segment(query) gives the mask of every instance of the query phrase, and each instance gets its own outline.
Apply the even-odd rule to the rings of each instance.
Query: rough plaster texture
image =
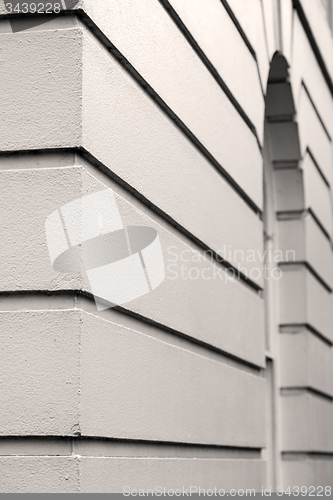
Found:
[[[23,32],[19,34],[0,34],[2,76],[1,81],[1,92],[6,97],[3,101],[0,125],[1,151],[53,148],[79,145],[81,134],[81,103],[82,95],[81,86],[82,76],[81,69],[82,61],[80,53],[80,48],[82,44],[82,31],[78,29],[73,29],[61,32],[51,31]]]
[[[263,141],[263,123],[264,101],[260,86],[258,70],[256,63],[223,5],[219,0],[202,0],[195,2],[188,0],[171,0],[171,4],[198,44],[223,79],[255,126],[261,142]],[[247,84],[243,85],[246,79]],[[238,64],[241,59],[242,64]]]
[[[0,464],[1,471],[0,484],[0,493],[79,493],[79,474],[78,459],[71,457],[0,457]]]
[[[120,7],[117,3],[100,0],[85,0],[82,7],[108,38],[129,61],[139,73],[212,154],[258,206],[262,207],[261,172],[261,157],[255,137],[178,29],[159,2],[152,2],[148,0],[133,0],[123,3]],[[224,17],[226,23],[231,21]],[[92,71],[88,77],[93,77]]]
[[[265,443],[263,429],[264,383],[262,378],[243,372],[132,330],[117,325],[79,310],[0,312],[1,337],[3,348],[3,361],[1,365],[1,435],[49,435],[72,436],[76,435],[156,441],[260,447]]]
[[[90,436],[123,437],[137,439],[188,442],[237,446],[262,447],[266,439],[262,432],[264,417],[264,384],[262,379],[204,358],[135,332],[128,331],[90,315],[83,315],[83,325],[81,346],[82,358],[82,396],[81,401],[82,423],[82,433]]]
[[[79,421],[79,391],[80,387],[79,346],[80,341],[79,330],[79,312],[69,311],[65,313],[44,311],[37,312],[0,312],[2,353],[1,358],[1,435],[75,435]]]
[[[144,317],[144,322],[123,314],[130,328],[110,323],[107,315],[92,316],[93,304],[90,300],[86,313],[74,308],[89,302],[73,294],[52,296],[38,295],[35,291],[90,290],[85,276],[61,275],[52,271],[46,250],[43,218],[64,203],[108,184],[126,199],[120,201],[126,223],[145,223],[159,229],[165,246],[174,245],[188,256],[198,253],[195,238],[217,251],[227,244],[238,250],[262,250],[262,223],[199,150],[95,38],[102,34],[122,53],[171,110],[257,205],[262,206],[262,160],[254,136],[159,2],[133,1],[125,5],[105,0],[84,0],[78,4],[100,29],[99,33],[90,32],[75,16],[58,17],[48,23],[12,36],[8,20],[0,20],[1,87],[4,96],[0,126],[1,151],[82,147],[143,198],[176,222],[177,230],[104,175],[89,163],[74,166],[71,155],[1,157],[0,166],[5,192],[0,198],[5,215],[1,240],[2,292],[31,291],[29,295],[2,294],[0,301],[4,360],[1,364],[1,400],[5,402],[1,417],[3,437],[22,435],[21,448],[0,440],[0,455],[36,454],[40,456],[1,456],[1,492],[120,491],[126,479],[135,487],[164,482],[169,486],[200,481],[201,486],[259,488],[265,481],[265,461],[254,459],[201,459],[207,448],[189,448],[193,458],[154,458],[150,447],[142,458],[101,456],[69,457],[69,442],[78,432],[99,437],[113,436],[224,445],[265,447],[262,380],[257,370],[241,361],[264,367],[263,301],[254,291],[233,280],[170,280],[148,297],[128,305],[127,312]],[[300,21],[292,11],[291,0],[280,1],[282,50],[288,61],[299,127],[292,125],[286,136],[275,132],[275,160],[299,159],[297,135],[300,131],[303,160],[300,169],[275,171],[278,210],[301,210],[310,208],[330,236],[332,232],[331,192],[305,148],[309,147],[325,177],[331,179],[332,146],[323,127],[333,136],[333,104],[329,90]],[[332,452],[332,405],[328,397],[306,393],[305,387],[332,395],[331,347],[329,343],[294,325],[281,334],[283,385],[281,421],[282,452],[296,452],[281,462],[283,485],[332,484],[332,458],[307,456],[307,452]],[[262,100],[255,60],[221,4],[214,0],[206,4],[170,0],[174,8],[262,136]],[[282,323],[307,323],[332,342],[331,295],[305,267],[283,267],[280,302]],[[229,5],[256,53],[262,89],[266,87],[270,61],[278,43],[272,0],[229,0]],[[330,285],[332,264],[328,241],[310,216],[301,221],[284,221],[280,244],[291,246]],[[303,6],[329,71],[327,28],[314,0]],[[66,441],[26,443],[24,435],[67,436]],[[217,266],[205,259],[194,265],[203,273]],[[236,357],[230,359],[212,346]],[[245,263],[247,272],[258,265]],[[142,211],[132,210],[129,201]],[[178,231],[183,227],[190,238]],[[118,311],[109,316],[120,319]]]
[[[257,460],[237,461],[228,460],[172,459],[141,458],[83,457],[6,457],[0,459],[0,464],[2,473],[0,480],[0,492],[11,493],[122,493],[125,486],[137,490],[157,487],[178,488],[187,488],[195,486],[207,489],[212,488],[222,488],[227,491],[233,488],[254,488],[257,492],[261,487],[265,479],[265,462]],[[13,485],[13,474],[17,479]]]
[[[214,263],[197,248],[183,241],[176,232],[155,222],[150,211],[134,208],[132,197],[122,191],[127,196],[117,198],[124,225],[148,225],[156,228],[160,236],[166,269],[166,278],[162,285],[151,293],[124,306],[128,309],[161,324],[187,335],[198,339],[263,367],[264,338],[263,301],[257,294],[237,280],[229,278],[220,264]],[[56,209],[78,197],[104,189],[108,186],[116,189],[116,184],[110,180],[103,183],[81,166],[72,167],[5,170],[0,173],[5,189],[0,201],[4,210],[9,211],[0,246],[3,257],[1,263],[2,291],[22,291],[43,290],[47,291],[72,290],[91,291],[86,275],[60,273],[52,268],[46,244],[45,229],[45,218]],[[14,191],[19,194],[20,204],[10,195]],[[239,315],[239,310],[243,311],[245,315]],[[206,311],[204,316],[200,311]],[[249,336],[248,331],[254,332]]]
[[[23,74],[18,80],[15,72],[7,71],[2,83],[6,88],[16,86],[16,93],[25,94],[26,123],[43,123],[44,141],[36,130],[25,127],[23,136],[15,139],[15,125],[10,120],[10,112],[17,112],[20,108],[14,97],[9,95],[8,116],[0,126],[0,146],[2,150],[34,149],[82,145],[108,168],[214,250],[224,252],[224,246],[232,245],[231,262],[235,266],[245,267],[248,272],[259,263],[237,260],[237,250],[262,252],[262,224],[258,217],[181,133],[170,120],[163,115],[154,104],[92,36],[82,27],[83,31],[72,29],[54,31],[54,44],[59,37],[64,40],[63,59],[61,66],[68,63],[68,77],[61,82],[67,99],[52,102],[52,94],[59,92],[58,88],[53,91],[51,83],[46,87],[38,72],[45,73],[55,57],[49,45],[48,57],[38,59],[39,67],[34,61],[34,50],[38,52],[41,44],[45,45],[47,51],[48,31],[1,35],[6,43],[9,38],[11,43],[3,45],[9,65],[12,45],[29,47],[29,53],[18,52],[17,67],[21,67],[20,58],[35,68],[25,79]],[[79,120],[72,137],[69,129],[65,142],[61,139],[69,126],[66,120],[69,105],[67,101],[73,95],[77,97],[70,103],[79,117],[83,106],[82,124]],[[71,62],[67,55],[68,45],[76,55],[75,59],[82,58],[82,36],[84,36],[83,64],[84,72],[83,81],[78,82],[76,73],[72,76]],[[47,99],[43,117],[36,113],[30,93],[37,94],[40,103]],[[258,158],[254,163],[247,157],[249,175],[253,183],[253,168],[261,171],[261,162]],[[57,109],[62,122],[58,123],[53,120],[53,109]],[[259,285],[263,284],[262,275],[256,279]],[[256,184],[261,193],[261,179]],[[129,140],[132,148],[127,148]]]

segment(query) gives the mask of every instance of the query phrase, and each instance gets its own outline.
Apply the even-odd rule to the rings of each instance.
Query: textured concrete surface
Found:
[[[258,79],[258,71],[256,63],[241,37],[235,25],[231,22],[228,14],[222,3],[217,0],[202,0],[194,2],[190,0],[171,0],[171,4],[200,47],[218,72],[248,116],[255,126],[261,142],[263,141],[263,124],[264,102]],[[244,78],[248,83],[244,86]],[[241,59],[242,65],[238,64]]]
[[[283,260],[291,262],[295,261],[302,262],[307,262],[323,281],[328,286],[332,288],[333,271],[332,250],[330,242],[310,213],[306,217],[299,220],[287,220],[278,222],[279,232],[279,247],[284,256]]]
[[[264,462],[254,460],[250,461],[206,460],[139,459],[83,458],[80,468],[82,476],[81,492],[92,491],[98,493],[103,493],[111,491],[118,492],[125,486],[138,489],[154,488],[160,486],[174,489],[193,486],[209,489],[215,487],[229,490],[233,488],[260,488],[264,477],[265,466]]]
[[[267,82],[269,70],[269,64],[271,57],[268,53],[268,48],[266,43],[265,28],[263,21],[263,11],[261,3],[259,0],[246,0],[242,3],[237,0],[229,0],[228,3],[232,11],[249,41],[256,55],[263,89],[265,90]]]
[[[139,439],[143,440],[187,442],[235,446],[260,447],[264,445],[265,437],[262,431],[264,423],[264,384],[262,379],[193,354],[187,351],[120,327],[84,313],[81,342],[81,409],[82,419],[81,430],[84,435]]]
[[[325,288],[321,284],[304,266],[289,265],[283,267],[283,273],[280,284],[280,320],[282,324],[308,324],[329,340],[333,341],[332,322],[332,307],[331,309],[332,296],[330,292]]]
[[[79,315],[78,311],[59,312],[28,312],[0,312],[2,353],[1,360],[1,435],[75,435],[78,429],[80,414],[79,406],[80,372],[79,345],[80,341],[79,330]]]
[[[291,394],[282,398],[284,433],[282,445],[284,451],[325,452],[332,452],[333,448],[332,419],[332,406],[331,402],[318,396],[305,393],[300,395],[295,395]]]
[[[105,4],[104,0],[84,0],[83,8],[103,32],[180,119],[203,144],[258,206],[262,206],[261,175],[261,156],[254,136],[203,64],[160,4],[146,0],[132,0],[119,6],[112,1]],[[89,76],[93,78],[93,73],[89,72]]]
[[[1,366],[1,399],[4,403],[1,412],[1,435],[28,435],[37,436],[50,435],[73,436],[78,435],[129,439],[238,446],[259,448],[264,445],[263,423],[264,387],[263,379],[134,331],[78,310],[41,311],[0,312],[1,332],[4,360]]]
[[[304,82],[324,124],[329,132],[331,137],[333,136],[333,104],[329,88],[325,80],[314,54],[306,34],[297,15],[294,16],[293,45],[293,51],[291,76],[291,80],[295,98],[296,109],[299,109],[301,94],[301,88],[302,82]]]
[[[281,387],[309,387],[324,392],[325,394],[333,396],[333,353],[330,345],[326,344],[312,334],[305,328],[299,328],[297,333],[287,334],[281,334]]]
[[[74,457],[0,457],[1,474],[0,481],[0,493],[6,493],[79,493],[79,473],[78,460]]]
[[[162,285],[152,293],[128,304],[126,308],[158,323],[212,345],[263,367],[264,359],[264,341],[263,300],[253,291],[237,280],[229,278],[220,264],[212,262],[209,254],[205,257],[198,247],[181,238],[169,225],[156,223],[147,207],[144,214],[140,204],[133,208],[134,199],[121,189],[118,204],[125,225],[147,225],[156,228],[160,235],[166,270],[166,278]],[[0,268],[3,278],[1,291],[24,291],[43,290],[47,291],[76,290],[91,291],[86,275],[60,273],[52,268],[46,244],[45,221],[48,215],[64,204],[82,195],[105,189],[104,180],[110,188],[116,188],[116,184],[110,180],[95,177],[80,165],[71,167],[30,169],[27,163],[28,170],[5,170],[0,173],[5,189],[0,203],[8,215],[0,246],[2,257]],[[15,191],[21,200],[20,205],[10,194]],[[251,262],[251,266],[263,264]],[[245,315],[239,314],[240,309]],[[249,336],[248,331],[254,332]]]
[[[328,183],[332,185],[332,159],[331,142],[324,129],[316,111],[310,100],[309,97],[303,86],[302,88],[300,102],[298,111],[299,121],[300,140],[302,147],[302,157],[305,153],[306,148],[309,148],[315,160],[317,165]]]
[[[262,158],[255,136],[160,2],[131,0],[124,5],[110,0],[81,0],[79,17],[68,15],[24,31],[31,20],[17,20],[23,32],[12,34],[8,18],[0,21],[1,90],[4,97],[0,125],[0,157],[2,231],[0,317],[3,352],[1,368],[0,492],[120,491],[128,480],[133,488],[161,483],[169,487],[200,482],[200,487],[257,488],[265,484],[270,458],[264,413],[265,363],[264,299],[243,281],[228,279],[221,266],[204,257],[193,261],[200,278],[166,280],[163,286],[120,311],[95,313],[93,301],[75,293],[90,291],[86,276],[62,274],[52,270],[46,248],[44,221],[51,212],[71,200],[107,186],[115,189],[126,224],[148,224],[158,230],[169,258],[168,246],[186,258],[185,269],[192,267],[192,257],[202,257],[202,245],[219,252],[228,244],[231,250],[263,252],[263,223],[243,198],[247,197],[262,208]],[[332,258],[328,236],[333,233],[330,182],[332,168],[333,104],[330,91],[305,29],[290,0],[280,0],[282,26],[277,24],[276,3],[271,0],[227,0],[237,22],[217,0],[190,2],[169,1],[254,125],[262,139],[263,99],[273,52],[280,47],[290,66],[290,83],[278,89],[275,105],[284,96],[284,105],[266,110],[270,118],[292,108],[292,91],[297,115],[287,124],[271,124],[271,159],[285,168],[273,171],[276,199],[269,202],[281,213],[276,235],[282,248],[293,246],[303,266],[282,266],[279,309],[274,305],[281,352],[273,352],[273,365],[280,360],[283,373],[274,390],[283,389],[277,418],[283,459],[278,463],[279,480],[286,486],[332,483],[332,296],[322,282],[331,285]],[[320,51],[329,71],[328,32],[322,15],[316,17],[319,0],[304,8]],[[239,255],[228,258],[233,265],[242,264],[245,273],[262,266],[261,258],[241,263]],[[110,51],[111,43],[133,66],[130,74]],[[71,148],[85,148],[79,160]],[[80,450],[74,443],[74,439],[87,440]],[[216,162],[232,177],[226,181]],[[122,438],[115,447],[110,437]],[[261,276],[252,280],[263,287]],[[311,265],[317,277],[305,267]],[[314,215],[301,213],[310,208]],[[242,38],[242,29],[251,47]]]
[[[253,250],[262,252],[262,224],[258,217],[217,172],[189,142],[170,120],[161,114],[154,104],[92,36],[85,28],[79,29],[56,30],[52,37],[48,31],[24,32],[14,35],[0,35],[4,38],[3,50],[9,65],[11,51],[17,51],[17,70],[6,72],[1,84],[25,96],[22,110],[13,93],[8,95],[6,118],[2,123],[0,145],[2,150],[38,149],[82,145],[108,168],[202,241],[217,251],[223,252],[224,245],[231,245],[232,250]],[[56,44],[59,37],[63,40],[63,60],[57,67],[61,80],[54,79],[47,84],[39,74],[47,74],[54,60],[49,37]],[[260,155],[253,161],[246,152],[241,164],[249,166],[244,171],[261,195],[262,176]],[[40,124],[45,138],[32,127],[25,127],[22,135],[16,135],[14,121],[9,117],[20,110],[26,122]],[[73,68],[66,52],[71,49],[71,58],[79,63],[82,58],[84,76],[82,81]],[[239,262],[231,252],[232,265],[246,267],[248,273],[259,265],[246,260]],[[17,77],[17,72],[21,66],[20,56],[26,65],[34,66],[34,70]],[[34,50],[38,51],[40,43],[48,53],[34,61]],[[72,109],[78,121],[67,124],[68,109]],[[66,99],[51,100],[60,92],[66,94]],[[29,48],[29,53],[19,52],[20,43]],[[60,69],[68,63],[68,75]],[[245,129],[253,136],[242,120],[240,127]],[[82,36],[84,36],[84,49],[82,57]],[[54,118],[54,112],[59,115],[58,122]],[[33,103],[38,98],[38,106],[34,107]],[[257,281],[262,286],[262,275]],[[48,102],[43,108],[43,98]],[[254,177],[257,170],[259,177]]]

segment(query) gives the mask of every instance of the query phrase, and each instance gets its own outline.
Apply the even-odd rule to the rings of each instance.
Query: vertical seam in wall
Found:
[[[81,33],[81,53],[80,70],[81,74],[80,75],[81,90],[80,95],[80,103],[79,101],[80,109],[80,144],[83,144],[84,137],[83,136],[83,120],[84,118],[83,113],[84,85],[83,70],[84,60],[83,62],[84,54],[84,37],[82,31]]]
[[[281,53],[281,54],[285,53],[283,51],[283,44],[282,27],[282,23],[281,4],[281,0],[275,0],[275,12],[276,16],[275,23],[277,34],[276,32],[277,40],[277,46],[278,46]]]
[[[82,401],[82,389],[81,385],[82,373],[82,341],[83,319],[83,311],[78,309],[79,313],[78,344],[78,429],[79,437],[81,437],[81,423],[82,407],[81,409]],[[74,459],[77,461],[78,473],[78,492],[81,493],[81,457],[76,454]],[[84,170],[82,167],[79,171],[80,181],[79,179],[80,187],[80,196],[84,195],[83,194],[83,180]],[[72,441],[75,442],[75,436]],[[82,224],[82,217],[81,222]]]
[[[82,413],[81,408],[82,398],[81,394],[82,392],[81,388],[82,368],[82,334],[83,316],[83,312],[79,309],[79,331],[78,354],[79,357],[78,360],[79,367],[78,365],[79,372],[78,405],[78,409],[79,431],[79,438],[81,435],[81,415]],[[77,460],[78,468],[78,492],[81,493],[81,457],[75,454],[75,460]],[[75,438],[74,436],[73,441],[74,443]]]
[[[270,65],[269,49],[268,41],[267,30],[265,19],[265,13],[263,4],[263,0],[260,0],[261,10],[262,21],[264,29],[265,39],[266,50],[268,61],[268,62]]]
[[[290,67],[293,68],[293,64],[294,46],[294,34],[295,14],[295,10],[293,6],[292,7],[291,29],[291,32],[290,37],[291,35],[290,44]]]

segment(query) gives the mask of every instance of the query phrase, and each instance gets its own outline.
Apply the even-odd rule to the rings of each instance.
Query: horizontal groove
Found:
[[[296,114],[284,114],[280,115],[265,115],[265,119],[266,119],[268,123],[294,123],[295,115]]]
[[[102,312],[96,310],[94,297],[90,293],[79,290],[39,291],[14,291],[0,292],[0,312],[40,311],[82,310],[95,316],[147,335],[179,348],[185,349],[192,353],[259,377],[263,377],[263,368],[216,347],[181,332],[168,327],[151,319],[133,312],[121,306],[117,306]],[[127,323],[132,319],[136,321],[132,324]],[[92,313],[91,306],[94,308]],[[143,327],[147,326],[148,330]],[[13,300],[15,298],[15,306]]]
[[[273,166],[274,170],[294,169],[298,169],[300,165],[300,160],[298,159],[296,160],[273,160]]]
[[[81,8],[72,12],[77,15],[82,21],[104,45],[108,49],[110,53],[135,80],[146,93],[168,116],[171,119],[190,141],[203,155],[209,162],[222,176],[244,201],[256,214],[260,215],[262,211],[256,204],[207,149],[201,142],[185,124],[174,112],[132,65],[106,36],[86,13]],[[259,144],[259,150],[262,152]]]
[[[321,54],[321,52],[318,46],[311,28],[304,11],[302,6],[300,0],[292,0],[293,6],[297,13],[310,44],[322,73],[330,91],[330,92],[333,97],[333,84],[332,79],[329,73],[325,62]]]
[[[256,215],[261,216],[262,211],[257,205],[238,183],[233,178],[208,150],[195,135],[167,104],[124,56],[86,13],[81,9],[75,9],[62,12],[57,16],[75,15],[83,22],[100,41],[109,52],[136,82],[143,90],[164,112],[171,120],[184,134],[187,138],[202,154],[206,159],[218,172],[227,182],[232,188]],[[19,17],[16,15],[5,15],[6,18]],[[262,153],[260,144],[257,142],[260,153]],[[44,14],[39,14],[41,19]],[[26,17],[33,14],[26,14]]]
[[[330,187],[330,183],[323,172],[318,163],[314,155],[308,145],[306,148],[306,152],[311,158],[318,172],[327,186],[329,189]]]
[[[308,208],[309,209],[297,210],[276,211],[277,219],[280,221],[301,220],[305,218],[309,214],[310,214],[320,230],[331,245],[331,237],[322,224],[312,209]]]
[[[332,242],[331,237],[322,224],[314,212],[310,207],[308,210],[311,215],[321,231],[328,240],[331,244]]]
[[[118,439],[100,437],[32,436],[0,436],[0,456],[68,456],[113,457],[170,458],[217,459],[261,459],[261,448],[255,448],[209,445],[202,444],[174,443],[167,442]]]
[[[242,273],[225,259],[207,245],[169,215],[152,202],[112,171],[84,148],[77,148],[77,152],[120,185],[143,203],[172,226],[200,248],[205,251],[214,259],[214,263],[221,265],[224,269],[229,270],[235,273],[235,277],[240,282],[256,293],[260,294],[261,296],[262,288]]]
[[[280,268],[287,267],[295,265],[296,266],[301,266],[306,268],[322,287],[326,289],[327,292],[332,293],[332,289],[317,272],[312,266],[311,264],[305,261],[281,261],[280,260],[279,265]]]
[[[280,390],[281,395],[286,397],[295,396],[301,396],[305,394],[308,394],[319,398],[330,402],[333,402],[333,396],[326,393],[317,389],[315,389],[311,387],[281,387]]]
[[[306,85],[303,79],[302,80],[301,84],[305,91],[317,116],[323,128],[326,135],[330,142],[332,142],[332,139],[329,133],[321,116],[314,102]]]
[[[290,83],[290,77],[288,72],[288,75],[284,77],[280,76],[270,76],[270,74],[269,74],[267,82],[267,84],[271,85],[285,83]],[[290,68],[289,65],[288,68]]]
[[[183,34],[186,39],[213,77],[233,105],[256,138],[260,150],[262,148],[254,125],[225,82],[215,67],[195,39],[189,30],[183,22],[175,10],[170,4],[168,0],[159,0],[159,1],[168,13],[177,26]]]
[[[277,218],[279,221],[300,220],[304,219],[308,213],[308,209],[302,209],[300,210],[289,210],[281,211],[281,210],[276,212]]]
[[[308,452],[300,451],[290,451],[286,452],[282,452],[282,459],[285,461],[297,461],[318,460],[333,460],[333,452],[313,451],[306,451]]]
[[[306,323],[302,323],[298,324],[299,323],[296,323],[292,324],[281,324],[279,325],[279,329],[280,333],[285,334],[283,333],[295,334],[299,333],[305,330],[309,331],[309,332],[320,340],[324,343],[330,347],[332,347],[333,343],[333,341],[332,341],[327,338],[317,330],[310,325]]]
[[[239,33],[249,50],[251,54],[257,63],[257,60],[256,53],[241,26],[237,18],[234,14],[227,1],[228,0],[221,0],[221,2],[232,20],[237,29]]]
[[[0,161],[2,156],[8,157],[9,155],[43,153],[47,154],[52,153],[62,153],[71,151],[80,155],[99,170],[104,173],[140,201],[154,213],[161,217],[165,221],[187,238],[194,244],[209,254],[215,264],[220,265],[226,272],[231,270],[235,279],[250,290],[260,296],[262,295],[262,288],[242,273],[235,267],[206,244],[169,215],[134,188],[102,163],[95,157],[85,149],[81,147],[72,148],[35,150],[13,151],[0,152]],[[67,165],[69,167],[74,165]]]

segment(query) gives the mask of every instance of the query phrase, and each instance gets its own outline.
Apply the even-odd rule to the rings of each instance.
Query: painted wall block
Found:
[[[13,291],[46,290],[50,291],[69,290],[85,290],[93,293],[86,274],[77,274],[60,272],[53,269],[48,251],[45,230],[45,221],[50,214],[67,203],[80,197],[110,187],[118,194],[117,202],[125,225],[147,225],[156,229],[161,240],[166,272],[166,278],[162,285],[149,294],[127,304],[124,307],[154,321],[187,335],[201,340],[260,365],[264,363],[264,352],[263,301],[256,293],[228,274],[221,265],[213,261],[210,253],[204,253],[184,239],[180,234],[163,221],[161,226],[150,210],[103,174],[96,178],[94,169],[86,161],[85,168],[79,165],[58,168],[42,168],[49,163],[41,163],[40,167],[33,169],[4,170],[0,175],[6,188],[1,199],[3,210],[9,210],[1,246],[2,257],[1,266],[3,291]],[[236,257],[244,261],[239,264],[246,274],[248,253],[244,252]],[[260,271],[262,264],[259,253],[250,265]],[[20,205],[12,195],[14,191],[21,199]],[[220,249],[228,254],[230,246],[226,245]],[[256,271],[252,276],[261,279]]]
[[[283,272],[280,284],[280,324],[308,324],[329,340],[333,340],[332,331],[332,310],[331,306],[332,296],[314,276],[303,266],[289,266],[283,266]]]
[[[263,141],[263,124],[264,102],[257,67],[255,60],[245,44],[236,27],[222,4],[219,0],[211,0],[207,1],[201,0],[196,2],[175,0],[171,0],[171,4],[198,44],[218,72],[221,77],[255,126],[261,142]]]
[[[332,218],[332,206],[330,189],[325,182],[320,173],[313,160],[309,154],[306,155],[302,163],[302,169],[304,173],[304,186],[305,208],[311,208],[322,226],[323,226],[328,235],[332,236],[332,229],[333,225]]]
[[[0,312],[2,353],[1,372],[1,435],[62,435],[73,436],[77,431],[80,417],[79,406],[80,371],[79,362],[79,311],[57,312],[44,311],[34,312]]]
[[[333,448],[332,421],[332,406],[331,402],[320,397],[304,393],[301,395],[291,395],[283,396],[281,400],[282,410],[282,448],[284,452],[289,451],[300,451],[331,452]]]
[[[10,493],[79,493],[79,460],[75,457],[30,457],[0,457],[1,474],[0,479],[0,493]]]
[[[268,50],[266,45],[265,32],[265,27],[263,17],[263,12],[261,2],[258,0],[253,1],[251,0],[247,0],[241,3],[237,0],[229,0],[228,3],[255,51],[258,62],[262,85],[262,86],[265,91],[268,77],[269,67],[269,62],[270,58],[268,54]]]
[[[331,142],[323,127],[304,87],[302,87],[300,102],[298,112],[298,118],[300,138],[302,151],[302,155],[304,156],[306,148],[309,148],[319,168],[329,184],[332,184],[332,159]]]
[[[49,140],[41,140],[40,134],[35,133],[30,136],[30,126],[25,129],[26,138],[15,142],[14,137],[10,138],[9,127],[4,123],[0,145],[3,150],[34,149],[82,145],[111,170],[188,230],[196,232],[196,227],[211,229],[210,237],[206,239],[203,233],[195,236],[218,251],[226,244],[242,251],[244,243],[250,250],[262,248],[262,225],[258,218],[234,190],[230,188],[221,176],[158,109],[154,104],[128,76],[104,49],[84,30],[86,37],[85,63],[86,73],[83,83],[83,139],[67,136],[66,142],[62,142],[60,129],[67,130],[67,123],[64,117],[60,125],[55,124],[49,107],[59,108],[59,116],[66,116],[66,101],[52,102],[53,89],[46,97],[51,106],[44,106],[44,115],[36,118],[34,107],[26,104],[30,122],[38,123]],[[30,53],[26,55],[23,50],[18,56],[30,61],[30,66],[37,68],[26,80],[21,76],[19,80],[21,87],[17,86],[17,92],[25,93],[27,102],[31,101],[27,92],[38,92],[39,80],[38,71],[47,72],[48,60],[46,56],[40,60],[41,68],[36,67],[32,45],[37,52],[45,32],[47,39],[48,30],[10,35],[0,35],[10,40],[6,62],[10,64],[11,44],[19,46],[21,40],[29,40]],[[241,167],[262,197],[261,180],[254,182],[253,168],[261,172],[261,163],[254,162],[247,156]],[[71,88],[73,93],[80,95],[80,87],[69,79],[65,83],[62,79],[60,84]],[[63,40],[70,39],[73,32],[69,29],[62,33],[58,30],[54,36],[63,36]],[[215,219],[215,223],[210,219],[207,225],[207,200],[211,201],[211,214]],[[2,82],[4,86],[14,85],[10,71]],[[16,112],[23,112],[13,98],[11,105]],[[81,116],[81,96],[76,103],[77,114]],[[222,237],[220,229],[228,226],[230,233]],[[191,215],[192,223],[187,225],[185,212]],[[235,230],[236,220],[244,226],[241,230]],[[79,40],[73,51],[81,52]],[[80,136],[81,125],[79,120],[76,133]],[[65,50],[62,65],[66,64],[67,59]],[[193,217],[193,207],[197,207],[197,214]],[[51,48],[48,57],[53,60]],[[223,203],[223,210],[216,208]],[[56,77],[51,83],[58,84]],[[39,100],[43,100],[43,89]],[[130,138],[131,148],[127,147]],[[55,38],[52,43],[57,43]],[[222,211],[225,215],[221,218]]]
[[[268,131],[270,138],[270,145],[271,157],[273,162],[297,162],[300,158],[300,154],[298,138],[298,127],[296,123],[289,123],[277,122],[268,124]]]
[[[299,108],[302,89],[302,82],[304,82],[317,109],[331,137],[333,136],[333,105],[330,91],[325,80],[309,42],[306,34],[297,15],[293,15],[293,53],[291,69],[291,80],[297,112]]]
[[[311,214],[307,214],[304,218],[296,220],[284,220],[278,222],[279,232],[279,248],[282,253],[283,261],[294,262],[305,262],[310,265],[325,283],[332,288],[333,268],[333,260],[331,244],[327,237],[322,231],[314,219]]]
[[[116,325],[88,314],[83,314],[83,325],[81,341],[82,362],[81,367],[82,394],[81,399],[81,431],[83,435],[159,441],[260,447],[266,442],[262,430],[264,415],[264,384],[262,379],[189,352],[171,345]]]
[[[80,468],[81,476],[81,491],[101,493],[108,492],[122,492],[124,486],[138,490],[160,486],[172,489],[193,487],[209,489],[216,487],[228,491],[233,488],[254,488],[257,492],[261,487],[264,476],[265,465],[264,461],[254,460],[240,461],[200,459],[144,459],[126,458],[122,459],[110,458],[95,459],[83,456]]]
[[[281,387],[309,387],[325,393],[329,395],[333,395],[333,377],[332,348],[306,329],[299,329],[298,333],[284,333],[280,335],[281,355]]]
[[[6,436],[74,436],[78,435],[156,441],[260,447],[266,442],[263,429],[264,382],[261,378],[207,358],[149,336],[120,326],[77,309],[78,310],[0,312],[1,331],[4,359],[1,368],[1,399],[3,403],[1,411],[1,435]]]
[[[299,460],[295,459],[291,460],[286,460],[282,462],[283,485],[287,490],[288,486],[297,484],[301,489],[301,485],[310,488],[310,486],[314,486],[319,493],[322,491],[319,487],[324,485],[333,487],[333,465],[331,459],[317,459],[307,458],[306,456],[302,456]],[[309,493],[313,491],[313,487],[309,489]]]
[[[306,0],[301,0],[301,5],[304,10],[306,17],[319,48],[319,49],[331,78],[333,81],[333,64],[331,54],[333,49],[332,34],[328,22],[328,15],[323,2],[319,0],[316,0],[312,2],[306,2]]]

